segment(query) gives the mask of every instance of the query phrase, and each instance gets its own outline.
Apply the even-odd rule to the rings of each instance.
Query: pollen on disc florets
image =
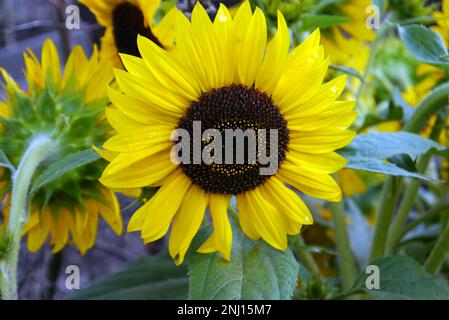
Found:
[[[246,131],[248,129],[253,129],[257,136],[261,129],[266,129],[266,153],[270,154],[270,129],[276,129],[278,134],[277,145],[277,157],[278,165],[285,159],[289,138],[287,123],[270,97],[266,94],[252,87],[247,87],[240,84],[236,84],[209,91],[202,95],[198,101],[192,103],[178,124],[178,128],[187,130],[192,138],[194,135],[193,130],[194,122],[200,121],[202,133],[207,129],[217,129],[224,138],[226,129]],[[209,164],[202,162],[198,164],[193,163],[193,139],[191,139],[190,157],[191,163],[181,163],[180,165],[185,174],[197,185],[207,192],[236,195],[253,189],[265,182],[271,175],[260,175],[260,168],[265,165],[259,161],[259,154],[256,155],[257,162],[249,162],[249,153],[251,149],[246,139],[244,164],[233,163]],[[235,160],[237,143],[233,143],[233,154]],[[223,158],[228,149],[223,142]],[[202,141],[202,149],[211,141]],[[256,151],[260,151],[260,143],[257,139]]]
[[[151,40],[160,47],[164,47],[153,33],[150,27],[146,27],[144,23],[144,16],[142,12],[139,8],[132,4],[124,2],[115,7],[112,13],[113,31],[114,38],[117,49],[118,52],[128,54],[139,57],[141,56],[137,46],[137,35],[141,35]]]

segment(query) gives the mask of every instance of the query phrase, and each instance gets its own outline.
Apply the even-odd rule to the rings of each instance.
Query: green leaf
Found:
[[[227,262],[219,253],[204,254],[196,253],[196,249],[203,243],[211,231],[211,227],[204,228],[200,234],[195,238],[191,253],[188,258],[190,279],[189,298],[206,300],[213,299],[290,299],[294,290],[299,270],[299,266],[290,248],[283,252],[275,249],[262,241],[254,241],[246,237],[240,229],[235,218],[230,213],[230,219],[233,231],[233,240],[231,261]]]
[[[0,167],[4,167],[9,169],[12,172],[16,171],[15,170],[15,168],[11,163],[3,151],[0,148]]]
[[[405,176],[431,180],[431,178],[416,172],[412,172],[400,167],[393,163],[385,162],[386,159],[399,155],[408,155],[412,160],[416,160],[417,157],[424,154],[431,149],[444,150],[444,147],[433,141],[412,133],[402,132],[397,132],[391,133],[387,132],[377,133],[374,132],[357,136],[350,145],[338,151],[340,155],[346,158],[348,162],[346,166],[348,168],[372,172],[397,176]]]
[[[366,289],[367,278],[373,275],[362,272],[356,280],[354,285],[350,292],[364,291],[377,299],[414,299],[437,300],[445,300],[449,299],[449,286],[446,280],[438,276],[427,274],[421,265],[411,258],[407,256],[388,256],[377,259],[370,264],[379,267],[379,289]],[[369,284],[371,279],[367,279]]]
[[[60,160],[53,163],[38,176],[35,180],[31,188],[31,194],[33,194],[37,191],[42,187],[58,178],[72,170],[97,160],[101,158],[99,156],[95,151],[91,149],[86,150],[71,154]]]
[[[130,264],[123,270],[109,275],[92,283],[89,287],[77,291],[73,297],[75,299],[107,300],[112,299],[128,300],[159,299],[186,299],[188,290],[188,280],[186,267],[182,265],[177,268],[172,259],[165,255],[152,256],[144,257]]]
[[[398,27],[399,34],[409,52],[419,61],[427,63],[441,68],[449,72],[449,59],[444,58],[448,53],[448,51],[441,36],[436,32],[421,25],[409,25],[411,26]]]
[[[330,15],[321,14],[317,15],[305,15],[301,18],[301,22],[300,31],[306,31],[313,30],[317,28],[323,29],[328,28],[342,24],[351,21],[350,17]]]

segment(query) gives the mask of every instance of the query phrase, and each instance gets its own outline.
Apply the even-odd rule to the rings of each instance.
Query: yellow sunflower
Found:
[[[171,27],[176,12],[172,9],[155,25],[153,19],[162,0],[79,0],[79,2],[85,5],[94,13],[99,24],[106,28],[105,32],[101,40],[101,45],[100,56],[102,60],[109,61],[113,61],[116,67],[122,67],[122,63],[120,60],[119,53],[124,53],[140,57],[136,41],[138,34],[147,37],[161,47],[168,48],[172,45],[174,33]]]
[[[74,48],[68,59],[63,73],[61,73],[59,56],[55,46],[49,39],[43,45],[40,62],[31,50],[24,53],[25,67],[25,75],[28,82],[28,91],[23,91],[4,69],[0,68],[0,72],[5,80],[6,100],[0,103],[1,149],[16,168],[29,142],[41,134],[49,134],[55,142],[57,152],[55,156],[62,157],[90,148],[91,144],[100,144],[104,142],[111,129],[104,116],[104,109],[108,102],[106,94],[107,85],[113,80],[112,63],[100,63],[96,48],[88,59],[80,46]],[[66,173],[36,191],[29,208],[30,215],[23,232],[27,237],[28,250],[35,253],[48,238],[54,252],[60,251],[71,239],[83,255],[94,244],[100,215],[118,236],[122,233],[122,222],[118,202],[113,192],[99,183],[98,179],[105,165],[105,161],[101,159]],[[3,207],[3,212],[8,219],[10,207],[9,203],[11,195],[8,188],[2,188],[2,195],[6,201]],[[11,180],[10,171],[3,170],[1,185],[5,183],[9,184]],[[46,169],[45,163],[38,171],[36,175]]]
[[[142,58],[124,54],[120,56],[127,71],[115,69],[119,91],[109,88],[109,95],[116,109],[109,109],[106,116],[118,132],[103,145],[110,161],[100,180],[104,185],[115,188],[131,187],[160,186],[156,194],[135,213],[129,222],[128,232],[139,231],[146,244],[164,236],[172,224],[168,250],[178,265],[182,262],[191,242],[202,222],[207,208],[209,208],[214,230],[211,236],[198,250],[203,253],[218,251],[229,261],[232,243],[232,235],[227,210],[231,197],[236,196],[239,221],[242,229],[251,239],[262,239],[275,248],[285,250],[287,246],[287,234],[298,234],[303,224],[312,224],[312,216],[302,200],[285,183],[311,196],[332,201],[341,201],[341,189],[330,175],[345,166],[346,160],[333,151],[347,145],[356,134],[346,129],[355,120],[354,101],[336,101],[347,83],[344,75],[323,84],[329,63],[320,44],[320,34],[317,29],[300,45],[289,52],[290,41],[288,28],[282,14],[278,14],[278,29],[273,39],[268,43],[265,17],[259,8],[252,12],[249,3],[245,1],[232,18],[225,6],[221,5],[213,22],[199,3],[195,6],[190,21],[180,12],[176,12],[175,33],[175,49],[167,51],[145,37],[138,37],[138,47]],[[173,131],[182,129],[193,136],[194,124],[202,123],[201,130],[216,129],[220,134],[228,130],[274,130],[278,135],[277,143],[272,143],[279,163],[277,171],[270,175],[261,175],[262,161],[259,152],[255,164],[246,158],[242,164],[172,162],[173,148],[177,143],[171,140]],[[199,156],[193,148],[186,152],[189,159]]]
[[[359,40],[373,41],[375,38],[375,31],[371,29],[367,28],[366,22],[369,17],[371,13],[366,12],[367,8],[372,5],[372,0],[348,0],[343,3],[339,8],[343,14],[350,18],[351,20],[350,22],[344,23],[340,26],[346,33]]]
[[[437,25],[432,27],[432,29],[439,33],[441,35],[445,42],[447,47],[449,47],[449,0],[443,0],[441,6],[442,4],[442,11],[437,11],[433,13],[433,17],[435,18]]]

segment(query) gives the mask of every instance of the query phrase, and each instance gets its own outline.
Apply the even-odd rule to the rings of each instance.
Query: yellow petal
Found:
[[[177,265],[181,264],[193,238],[196,234],[203,220],[204,215],[208,202],[208,196],[202,189],[194,185],[192,185],[186,194],[178,211],[174,217],[169,242],[169,253],[175,260]]]
[[[232,245],[232,230],[227,213],[229,202],[231,197],[229,195],[215,194],[209,194],[209,206],[213,224],[213,232],[210,238],[212,240],[207,240],[198,250],[198,252],[207,253],[217,251],[219,251],[227,261],[230,261]]]
[[[267,37],[267,30],[265,18],[262,12],[259,8],[256,8],[255,12],[248,26],[236,30],[237,33],[241,32],[246,35],[238,52],[238,57],[237,74],[239,82],[245,84],[249,87],[253,85],[258,71],[259,71],[265,53]]]
[[[278,28],[274,37],[268,45],[265,57],[256,77],[255,86],[262,91],[271,92],[275,87],[284,69],[290,46],[290,37],[288,28],[282,13],[278,12]]]
[[[172,173],[166,182],[149,201],[142,206],[132,217],[128,225],[128,232],[142,230],[142,237],[147,242],[155,241],[165,235],[173,217],[178,210],[183,200],[184,196],[191,184],[190,180],[184,174],[181,170],[179,170]]]
[[[331,127],[329,128],[324,128],[314,131],[290,131],[290,139],[289,148],[301,152],[317,154],[329,153],[330,152],[341,148],[349,144],[355,136],[355,132],[349,130]]]
[[[245,208],[249,210],[250,222],[259,235],[269,244],[275,248],[281,250],[285,250],[287,247],[287,235],[286,231],[285,218],[277,212],[276,208],[262,197],[258,188],[244,193],[238,196],[238,201],[245,203]]]
[[[151,186],[153,184],[166,176],[176,169],[177,166],[171,161],[168,152],[163,152],[147,157],[128,166],[124,169],[111,174],[106,169],[100,179],[102,184],[111,188],[134,188]]]
[[[341,201],[341,192],[340,188],[330,175],[318,173],[304,168],[299,168],[287,160],[282,165],[277,174],[278,174],[280,179],[306,194],[316,198],[323,199],[330,201],[337,202]]]

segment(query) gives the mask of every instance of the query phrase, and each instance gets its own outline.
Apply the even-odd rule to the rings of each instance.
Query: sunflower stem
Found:
[[[387,240],[385,255],[389,255],[393,253],[394,249],[397,245],[401,238],[401,231],[406,222],[410,212],[415,202],[417,193],[421,182],[417,179],[412,179],[405,189],[404,196],[400,204],[397,214],[393,223],[390,227]],[[417,171],[420,173],[424,173],[430,161],[431,155],[429,152],[419,158],[417,162]],[[429,138],[436,141],[440,135],[444,123],[441,118],[437,118]],[[441,228],[444,229],[445,225]]]
[[[434,274],[438,273],[442,265],[445,261],[449,253],[449,224],[447,224],[444,231],[439,238],[435,246],[432,250],[424,265],[426,272]]]
[[[301,234],[291,238],[290,244],[295,254],[305,267],[310,273],[314,277],[320,277],[320,273],[319,268],[314,259],[311,253],[306,248],[307,244],[305,243],[303,238]]]
[[[8,230],[12,235],[13,244],[12,249],[7,258],[3,263],[2,268],[4,272],[4,284],[1,288],[2,299],[7,300],[14,300],[18,299],[17,286],[17,268],[21,237],[23,226],[28,217],[27,207],[29,202],[28,195],[32,178],[39,164],[46,158],[53,146],[52,140],[47,135],[40,135],[33,139],[21,159],[17,170],[13,176],[12,180],[13,184],[10,213],[8,223]]]
[[[404,130],[410,132],[415,133],[419,132],[422,127],[430,117],[438,112],[438,110],[444,107],[447,107],[449,103],[449,82],[446,82],[437,87],[428,94],[421,102],[415,110],[407,124],[404,126]]]
[[[387,239],[387,233],[393,214],[394,209],[398,198],[397,185],[395,177],[389,176],[384,184],[382,192],[381,201],[380,205],[377,212],[377,219],[374,233],[372,246],[370,254],[370,261],[375,259],[384,255],[385,248]]]
[[[417,179],[412,179],[405,190],[404,196],[399,207],[398,212],[395,218],[388,231],[387,242],[386,244],[385,255],[390,255],[393,251],[397,244],[401,238],[401,231],[409,215],[409,213],[415,201],[418,190],[421,182]],[[418,160],[417,168],[420,173],[424,172],[428,165],[431,155],[430,153],[427,153]]]
[[[377,215],[377,220],[370,257],[370,261],[385,254],[386,243],[387,239],[387,233],[392,217],[394,208],[399,195],[401,181],[389,175],[384,185],[381,201]],[[437,113],[442,108],[448,105],[449,93],[449,82],[446,82],[433,90],[424,98],[415,110],[410,119],[404,127],[404,131],[415,133],[419,132],[427,120],[432,115]]]
[[[334,230],[336,242],[336,246],[338,254],[340,258],[340,265],[342,273],[342,279],[343,289],[349,289],[353,284],[355,280],[357,270],[356,267],[356,262],[353,255],[350,245],[349,236],[346,227],[344,210],[343,201],[331,204],[332,216],[334,226]]]

